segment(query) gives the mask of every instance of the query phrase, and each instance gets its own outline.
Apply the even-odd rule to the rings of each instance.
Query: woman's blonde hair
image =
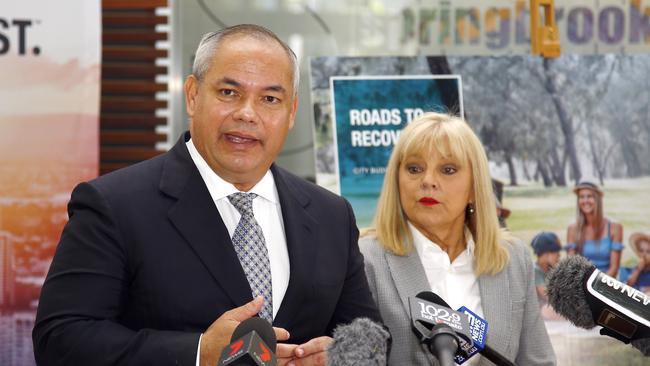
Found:
[[[374,220],[374,234],[386,250],[397,255],[408,255],[413,249],[413,239],[408,227],[407,219],[400,202],[398,177],[403,162],[410,156],[436,151],[443,156],[459,161],[462,165],[470,167],[472,174],[472,195],[469,201],[474,203],[474,214],[466,214],[466,224],[469,228],[476,244],[474,255],[475,274],[479,275],[485,273],[498,273],[504,268],[509,259],[508,252],[501,243],[501,239],[510,239],[499,227],[495,201],[486,153],[480,141],[466,122],[462,119],[451,115],[438,113],[426,113],[413,120],[403,129],[391,155],[386,171],[382,190],[380,195]]]

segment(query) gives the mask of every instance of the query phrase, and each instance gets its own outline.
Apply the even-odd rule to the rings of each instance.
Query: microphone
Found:
[[[486,344],[486,339],[489,323],[470,310],[462,306],[458,311],[464,314],[468,317],[470,332],[474,345],[467,350],[467,358],[462,355],[456,355],[456,363],[461,364],[465,362],[475,354],[479,353],[488,360],[498,366],[516,366],[515,364]],[[428,301],[437,304],[450,308],[449,304],[438,295],[430,291],[423,291],[418,294],[417,297]]]
[[[573,256],[562,260],[548,273],[548,284],[546,288],[549,302],[558,313],[580,328],[590,329],[598,325],[602,327],[601,334],[606,334],[628,344],[631,341],[650,337],[650,296],[611,277],[600,271],[584,257],[578,256]]]
[[[454,365],[454,357],[464,360],[468,358],[468,350],[473,347],[473,342],[470,334],[468,317],[447,307],[427,300],[422,298],[421,294],[415,297],[409,297],[409,305],[412,322],[412,329],[420,341],[427,346],[429,350],[438,360],[441,365]]]
[[[549,298],[549,302],[556,311],[577,326],[583,328],[590,329],[598,325],[602,327],[601,334],[609,335],[626,343],[637,340],[633,345],[638,345],[645,338],[650,338],[650,297],[642,292],[635,289],[609,276],[595,268],[588,260],[580,256],[572,256],[562,260],[548,274],[547,294]]]
[[[230,345],[223,349],[220,359],[216,365],[221,366],[273,366],[277,365],[277,361],[274,351],[276,347],[276,337],[271,325],[268,321],[258,317],[254,317],[241,322],[234,331],[232,336]]]
[[[333,333],[333,340],[327,348],[327,366],[373,366],[386,365],[391,343],[391,338],[390,334],[382,325],[378,324],[367,318],[358,318],[348,324],[337,326]]]
[[[549,298],[549,302],[556,311],[578,327],[590,329],[598,325],[602,327],[600,333],[617,339],[625,343],[629,343],[640,351],[646,356],[650,356],[650,297],[643,293],[599,271],[586,259],[580,256],[573,256],[562,260],[548,274],[547,294]]]
[[[453,329],[452,327],[444,323],[440,323],[433,326],[431,329],[430,335],[427,336],[429,349],[432,354],[437,358],[441,366],[455,366],[454,358],[455,354],[460,351],[460,338]]]

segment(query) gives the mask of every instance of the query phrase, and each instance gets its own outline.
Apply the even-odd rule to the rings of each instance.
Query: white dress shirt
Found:
[[[442,250],[439,245],[430,240],[409,222],[409,228],[413,238],[415,248],[422,263],[431,291],[437,294],[443,299],[455,310],[463,306],[471,310],[482,318],[484,318],[481,301],[478,279],[474,272],[473,257],[475,244],[471,232],[465,226],[465,237],[467,241],[466,249],[451,263],[447,253]],[[480,359],[480,355],[476,355],[464,364],[470,366],[477,365]]]
[[[267,248],[271,269],[273,317],[275,317],[288,287],[290,271],[290,265],[280,202],[273,176],[270,169],[264,176],[248,193],[254,193],[258,195],[253,201],[253,213],[255,218],[262,230]],[[191,138],[186,144],[191,157],[208,189],[211,197],[215,204],[231,238],[239,222],[241,215],[236,208],[232,205],[227,197],[231,194],[240,192],[235,186],[224,180],[212,170],[193,144]],[[197,352],[197,366],[199,361],[199,352]]]

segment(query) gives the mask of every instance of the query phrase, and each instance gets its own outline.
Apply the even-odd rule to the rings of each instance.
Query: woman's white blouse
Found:
[[[473,256],[475,244],[471,232],[465,226],[465,237],[467,241],[466,249],[451,263],[449,257],[438,245],[427,238],[409,222],[409,226],[414,242],[414,246],[423,265],[431,291],[437,294],[443,299],[455,310],[463,306],[471,310],[482,318],[485,318],[481,304],[480,290],[477,277],[474,272],[473,263]],[[463,365],[476,365],[480,359],[479,355],[476,355]]]

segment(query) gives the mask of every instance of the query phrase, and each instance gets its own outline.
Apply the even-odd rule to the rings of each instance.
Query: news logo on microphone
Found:
[[[458,350],[454,355],[453,361],[457,364],[462,364],[478,353],[494,364],[500,366],[517,366],[498,352],[488,346],[486,342],[488,327],[488,322],[466,307],[462,306],[456,311],[452,310],[447,302],[438,295],[430,291],[422,291],[414,298],[409,298],[409,303],[412,322],[412,329],[421,342],[428,342],[431,329],[436,326],[427,319],[437,319],[436,315],[441,312],[433,310],[433,314],[426,314],[432,309],[427,306],[431,305],[438,310],[443,309],[451,314],[458,314],[459,318],[466,319],[469,326],[456,333],[459,335],[459,346]],[[422,310],[424,310],[424,318]]]
[[[443,324],[452,328],[458,336],[459,340],[459,347],[458,351],[454,356],[457,363],[461,363],[469,359],[468,355],[468,351],[472,350],[474,346],[470,332],[469,318],[466,314],[456,311],[444,306],[416,297],[409,297],[409,303],[412,320],[417,331],[416,323],[422,324],[429,330],[439,324]]]
[[[460,307],[457,311],[464,314],[468,317],[469,329],[469,333],[474,343],[464,351],[468,352],[466,358],[461,355],[455,355],[455,362],[460,365],[467,361],[477,353],[479,353],[485,348],[486,342],[486,337],[488,329],[488,322],[464,306]]]
[[[276,340],[272,325],[267,321],[258,317],[254,317],[241,322],[235,329],[231,338],[231,343],[225,347],[217,364],[219,366],[273,366],[277,365],[277,360],[275,354]]]
[[[587,292],[607,305],[617,311],[612,311],[605,309],[594,313],[599,314],[595,320],[600,325],[617,332],[627,338],[633,338],[638,332],[646,336],[650,336],[647,330],[650,326],[650,297],[642,292],[621,282],[598,270],[594,270],[587,280],[586,285]],[[639,329],[639,325],[646,328],[646,331]],[[594,307],[590,302],[590,306]],[[636,338],[640,337],[638,334]]]
[[[558,313],[566,318],[578,327],[590,329],[596,326],[602,326],[601,333],[615,338],[627,343],[638,340],[650,339],[650,297],[643,293],[617,280],[598,270],[593,264],[583,257],[579,256],[573,256],[561,260],[548,274],[547,292],[549,297],[549,302]]]
[[[269,349],[269,348],[256,331],[251,331],[251,332],[233,342],[223,350],[219,364],[219,366],[223,366],[235,364],[252,364],[261,366],[276,365],[277,361],[273,351]]]
[[[433,325],[438,324],[445,324],[460,332],[466,333],[469,328],[469,323],[467,318],[461,314],[450,309],[418,298],[409,298],[411,313],[413,318]],[[418,316],[414,318],[414,316],[417,312]]]

